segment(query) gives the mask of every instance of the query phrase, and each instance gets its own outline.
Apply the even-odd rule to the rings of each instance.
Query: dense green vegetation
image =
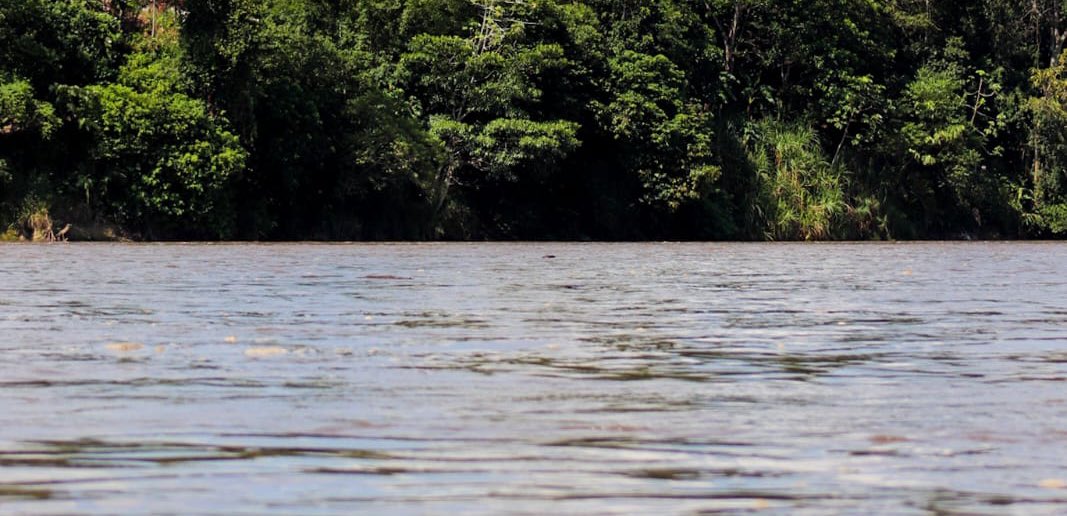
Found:
[[[780,239],[996,237],[1056,237],[1067,233],[1067,15],[1065,0],[241,0],[0,0],[0,228],[24,235],[69,223],[83,239],[117,235],[149,239],[405,239],[409,238]]]

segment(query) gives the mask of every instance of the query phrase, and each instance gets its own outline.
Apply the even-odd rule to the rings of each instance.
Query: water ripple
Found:
[[[566,514],[709,513],[769,510],[781,513],[993,513],[1061,514],[1067,510],[1067,351],[1067,247],[1060,244],[928,244],[847,245],[751,244],[72,245],[56,247],[0,245],[0,273],[0,309],[0,498],[5,512],[28,514],[82,513],[349,514],[353,512]],[[58,269],[82,271],[77,281],[54,277]]]

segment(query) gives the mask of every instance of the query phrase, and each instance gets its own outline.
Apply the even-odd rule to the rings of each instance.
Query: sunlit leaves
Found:
[[[832,237],[843,219],[846,209],[844,180],[839,171],[831,167],[814,132],[809,127],[791,126],[768,120],[755,125],[747,138],[750,159],[756,171],[759,191],[759,215],[767,238],[777,240],[818,240]]]
[[[32,88],[27,81],[21,80],[7,83],[0,83],[0,137],[22,131],[34,131],[43,137],[48,138],[58,127],[60,121],[56,115],[53,106],[47,102],[35,98]]]
[[[179,232],[225,236],[232,230],[227,201],[229,179],[243,169],[246,156],[236,137],[210,116],[204,103],[179,93],[162,94],[138,92],[124,85],[89,86],[76,94],[72,107],[94,138],[92,158],[104,206],[125,222],[156,222]]]

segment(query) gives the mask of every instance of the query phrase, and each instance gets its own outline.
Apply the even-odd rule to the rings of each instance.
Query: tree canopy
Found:
[[[135,239],[702,239],[783,240],[1063,236],[1067,234],[1067,6],[1063,0],[700,0],[0,0],[0,228],[22,233],[34,214],[80,226],[105,225]]]

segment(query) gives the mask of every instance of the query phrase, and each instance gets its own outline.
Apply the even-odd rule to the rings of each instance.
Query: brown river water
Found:
[[[1067,514],[1067,245],[1047,243],[912,244],[440,244],[386,245],[0,245],[0,514],[692,514],[705,512],[931,514]]]

